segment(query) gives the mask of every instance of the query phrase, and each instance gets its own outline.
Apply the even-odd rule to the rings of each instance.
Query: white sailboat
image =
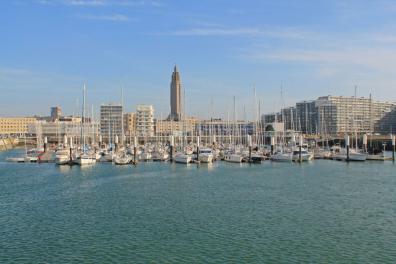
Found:
[[[241,154],[237,153],[236,145],[237,143],[235,139],[236,139],[236,126],[237,122],[236,111],[236,100],[234,95],[233,100],[233,127],[232,129],[233,141],[232,143],[233,151],[232,151],[225,153],[224,157],[224,161],[232,163],[242,163],[243,159],[243,157]]]
[[[81,155],[80,156],[76,158],[75,162],[79,165],[82,166],[87,165],[91,165],[96,163],[96,157],[91,154],[87,153],[86,144],[86,137],[84,129],[85,123],[85,112],[86,88],[84,83],[83,92],[83,109],[82,113],[81,130],[81,135],[83,140],[82,151]]]

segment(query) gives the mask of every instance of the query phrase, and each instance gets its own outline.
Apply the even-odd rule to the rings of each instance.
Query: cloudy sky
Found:
[[[396,101],[396,2],[383,0],[369,1],[324,1],[204,0],[198,1],[168,0],[11,0],[0,2],[0,116],[13,116],[39,114],[48,114],[50,106],[60,105],[66,114],[77,113],[80,106],[83,83],[87,85],[89,106],[93,105],[96,113],[101,103],[119,102],[121,97],[121,87],[124,87],[124,100],[127,111],[134,111],[136,104],[153,104],[158,117],[166,117],[170,111],[169,100],[170,77],[174,64],[178,65],[185,91],[186,111],[189,115],[208,117],[213,115],[226,117],[228,112],[232,113],[233,96],[236,96],[236,105],[238,116],[251,116],[254,108],[254,87],[263,112],[270,112],[299,101],[325,95],[353,95],[356,84],[358,96],[367,96],[371,93],[376,100]]]

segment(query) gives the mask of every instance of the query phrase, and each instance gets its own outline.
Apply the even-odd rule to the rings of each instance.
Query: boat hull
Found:
[[[192,159],[192,157],[188,155],[176,155],[173,160],[174,162],[183,164],[187,164],[191,163]]]
[[[242,163],[243,157],[240,155],[234,154],[230,154],[232,155],[227,155],[224,157],[224,161],[232,163]]]

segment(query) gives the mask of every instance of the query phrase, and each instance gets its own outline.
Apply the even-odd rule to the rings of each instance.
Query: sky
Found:
[[[0,3],[0,116],[48,115],[50,106],[60,105],[65,114],[76,114],[80,112],[83,84],[87,86],[87,104],[97,116],[101,103],[120,102],[122,89],[126,111],[135,111],[137,104],[153,104],[157,118],[164,118],[170,113],[169,96],[169,86],[173,67],[177,63],[185,93],[186,114],[202,118],[215,117],[225,118],[233,113],[233,97],[236,97],[236,111],[239,118],[254,118],[259,100],[261,113],[272,112],[302,100],[311,100],[324,95],[337,95],[352,96],[356,85],[358,96],[372,97],[379,100],[396,101],[396,2],[383,0],[330,1],[312,0],[289,1],[243,0],[203,0],[197,1],[171,0],[8,0]]]

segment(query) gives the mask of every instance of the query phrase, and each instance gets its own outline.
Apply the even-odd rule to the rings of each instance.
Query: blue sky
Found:
[[[209,117],[213,111],[215,116],[227,116],[227,112],[232,113],[232,96],[236,96],[238,117],[243,117],[244,107],[248,118],[252,116],[254,102],[253,86],[262,105],[262,112],[269,112],[305,99],[313,99],[322,95],[353,95],[355,84],[358,88],[358,96],[367,96],[372,92],[374,99],[396,101],[396,2],[380,0],[372,1],[275,1],[253,0],[249,1],[215,0],[188,1],[182,0],[13,0],[0,2],[0,116],[13,116],[39,114],[48,114],[50,106],[60,105],[66,114],[77,112],[83,84],[87,84],[89,105],[94,105],[97,113],[100,103],[119,102],[123,86],[126,111],[134,111],[137,104],[154,104],[157,117],[166,117],[169,112],[169,84],[173,66],[177,62],[186,95],[186,111],[189,115]],[[284,104],[280,95],[281,85],[283,89]]]

